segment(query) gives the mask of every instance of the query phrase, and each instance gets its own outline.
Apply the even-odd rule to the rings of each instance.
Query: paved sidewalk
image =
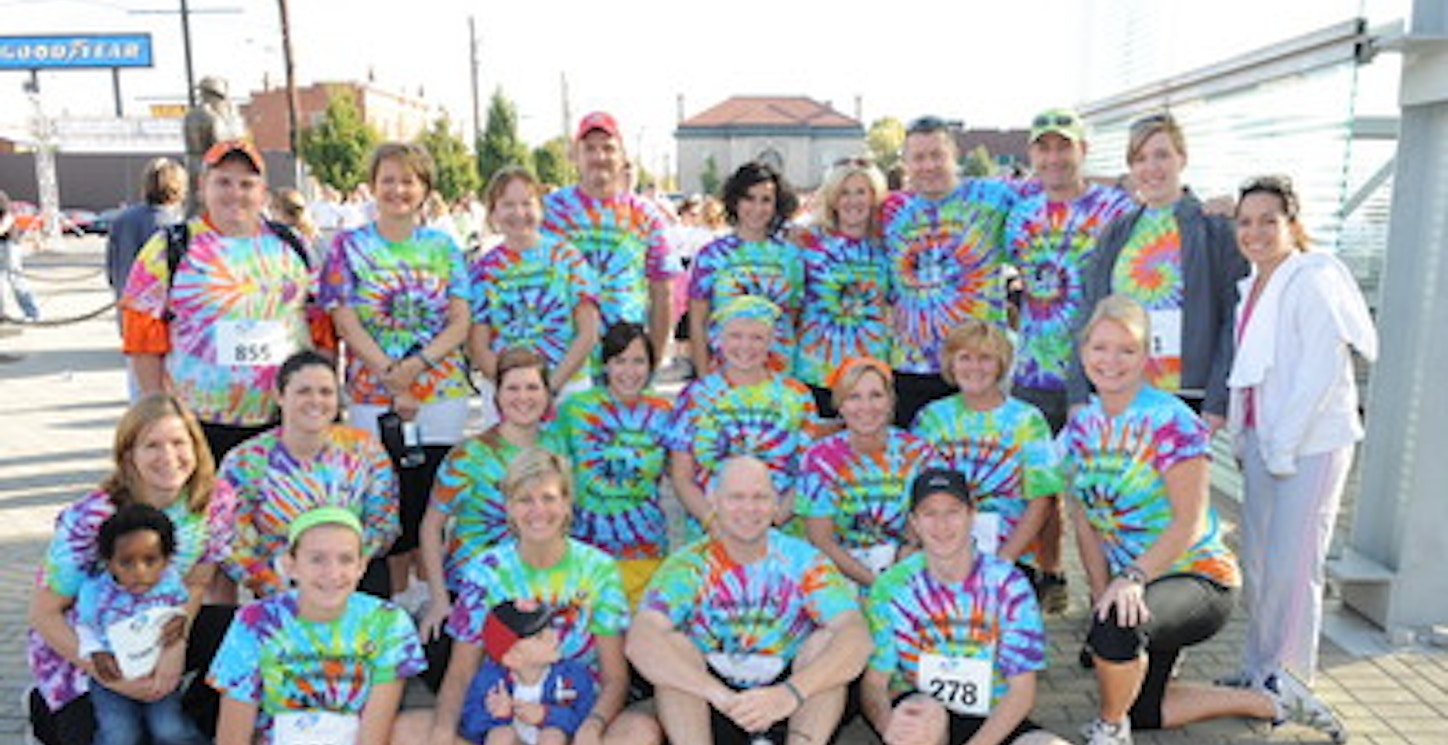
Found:
[[[23,329],[19,335],[0,325],[0,743],[21,742],[25,724],[18,701],[30,678],[23,657],[29,587],[58,509],[95,485],[107,473],[111,432],[126,403],[125,377],[112,314],[73,325]],[[1448,743],[1448,651],[1422,648],[1389,649],[1377,633],[1342,634],[1345,646],[1325,641],[1317,690],[1346,719],[1356,744]],[[1085,618],[1083,581],[1077,571],[1072,575],[1073,609],[1066,617],[1048,619],[1052,666],[1040,679],[1036,721],[1070,740],[1079,741],[1078,729],[1094,712],[1094,679],[1075,664]],[[78,315],[105,305],[111,297],[98,271],[103,243],[96,238],[68,239],[58,251],[30,258],[28,264],[43,311],[51,318]],[[1137,734],[1138,743],[1327,742],[1315,732],[1291,726],[1269,734],[1238,720],[1224,720],[1167,733]],[[1190,650],[1181,679],[1206,681],[1233,668],[1244,629],[1241,612],[1215,640]],[[858,723],[849,730],[845,741],[853,745],[874,740]],[[1333,618],[1332,627],[1353,630],[1353,619],[1343,614]],[[1235,504],[1219,495],[1218,505],[1230,522]],[[408,695],[411,703],[427,700],[421,692]]]

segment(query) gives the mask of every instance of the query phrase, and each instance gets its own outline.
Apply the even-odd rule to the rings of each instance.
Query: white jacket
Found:
[[[1293,475],[1298,457],[1331,451],[1361,440],[1363,433],[1350,350],[1355,349],[1371,362],[1377,354],[1377,335],[1357,283],[1341,260],[1328,254],[1295,252],[1276,268],[1259,297],[1247,327],[1238,344],[1228,383],[1230,390],[1228,428],[1241,455],[1244,439],[1244,417],[1248,389],[1257,388],[1255,423],[1263,459],[1269,472],[1277,476]],[[1237,318],[1240,319],[1256,274],[1240,281]]]

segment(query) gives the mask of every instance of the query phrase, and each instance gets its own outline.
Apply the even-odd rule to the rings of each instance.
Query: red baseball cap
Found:
[[[266,169],[263,157],[253,144],[246,140],[237,139],[231,140],[219,141],[208,149],[202,157],[203,164],[208,168],[215,167],[228,157],[234,154],[241,155],[258,175],[265,175]]]
[[[585,115],[580,121],[575,136],[575,140],[582,140],[590,131],[601,130],[613,137],[621,139],[620,129],[616,120],[611,114],[601,111],[595,111]]]
[[[546,629],[555,614],[552,609],[536,604],[509,600],[494,606],[487,615],[483,628],[484,646],[487,653],[494,661],[501,663],[503,657],[520,640],[534,635]]]

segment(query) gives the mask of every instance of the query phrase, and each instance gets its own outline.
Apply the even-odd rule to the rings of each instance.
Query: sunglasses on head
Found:
[[[941,118],[933,115],[928,115],[917,118],[911,122],[906,131],[907,135],[929,133],[946,130],[948,126],[947,122]]]
[[[842,158],[837,160],[833,163],[833,167],[858,167],[862,168],[874,165],[873,160],[869,158],[857,156]]]
[[[1078,125],[1077,117],[1067,114],[1056,114],[1052,115],[1041,115],[1036,117],[1032,122],[1032,128],[1055,127],[1065,127]]]
[[[1135,120],[1130,126],[1130,130],[1137,131],[1147,128],[1152,128],[1157,126],[1174,124],[1174,118],[1168,113],[1158,113],[1145,116]]]

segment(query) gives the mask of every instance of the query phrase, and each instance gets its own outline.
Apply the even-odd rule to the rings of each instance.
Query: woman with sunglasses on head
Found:
[[[1176,394],[1205,419],[1213,431],[1225,424],[1227,409],[1227,374],[1232,362],[1232,312],[1237,300],[1236,281],[1247,274],[1248,266],[1236,250],[1231,221],[1225,216],[1205,214],[1200,200],[1183,186],[1182,173],[1188,163],[1184,131],[1169,113],[1146,116],[1131,124],[1126,159],[1141,206],[1119,217],[1103,230],[1086,276],[1083,308],[1092,308],[1104,296],[1119,293],[1140,302],[1150,315],[1153,336],[1149,343],[1148,381],[1156,388]],[[1068,378],[1068,399],[1073,408],[1085,403],[1091,387],[1077,360]]]
[[[798,350],[795,365],[795,377],[810,386],[822,417],[833,418],[837,415],[826,379],[849,358],[866,357],[887,361],[891,359],[890,264],[880,232],[878,209],[887,194],[884,176],[872,163],[860,157],[838,161],[827,173],[819,192],[818,212],[813,226],[797,234],[804,271],[804,298],[800,309]]]
[[[1315,672],[1322,613],[1324,563],[1356,442],[1363,437],[1352,355],[1353,349],[1371,361],[1376,355],[1377,338],[1365,300],[1347,267],[1332,255],[1311,251],[1301,220],[1299,198],[1290,180],[1281,175],[1252,179],[1240,188],[1236,220],[1239,249],[1253,265],[1253,274],[1241,282],[1236,324],[1237,352],[1228,382],[1231,389],[1229,424],[1244,477],[1241,553],[1250,616],[1240,672],[1222,682],[1252,688],[1273,688],[1281,675],[1294,675],[1310,686]]]

